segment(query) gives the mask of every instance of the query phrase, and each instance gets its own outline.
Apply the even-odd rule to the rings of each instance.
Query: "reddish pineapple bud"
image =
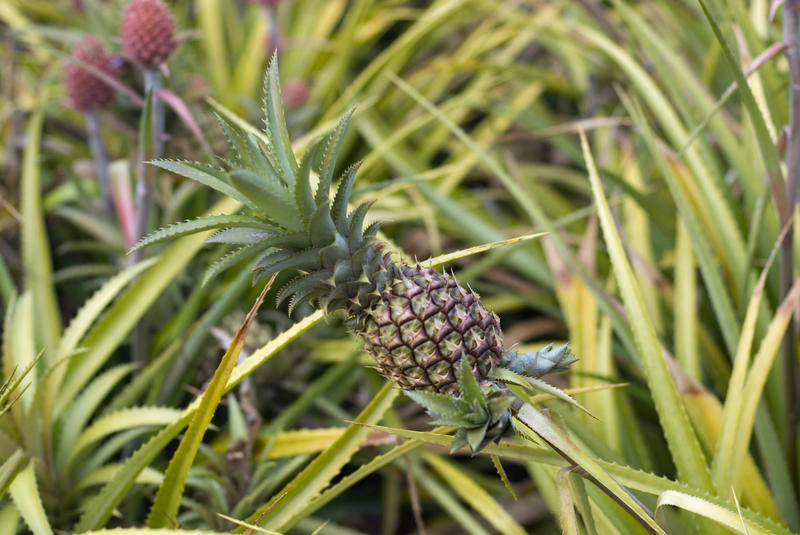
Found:
[[[64,81],[68,97],[72,106],[82,111],[87,111],[107,107],[114,98],[115,89],[75,62],[68,62],[65,69],[65,76]],[[72,57],[104,73],[113,76],[114,72],[111,56],[107,53],[103,42],[98,38],[89,36],[80,41],[73,51]]]
[[[123,45],[127,54],[132,58],[147,66],[155,66],[162,62],[173,52],[177,45],[174,33],[174,22],[168,9],[161,0],[133,0],[126,5],[122,18],[121,29]]]
[[[309,88],[307,83],[303,80],[292,80],[283,85],[282,92],[283,98],[287,109],[295,109],[303,106],[308,102],[309,96]]]

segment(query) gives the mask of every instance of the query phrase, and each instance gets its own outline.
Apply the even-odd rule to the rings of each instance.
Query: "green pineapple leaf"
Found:
[[[31,459],[25,468],[19,471],[15,478],[10,483],[8,489],[12,500],[20,515],[24,520],[31,533],[35,535],[53,535],[54,532],[50,524],[42,502],[35,474],[35,460]]]
[[[375,221],[368,226],[364,231],[364,238],[370,238],[375,237],[383,222],[381,221]]]
[[[352,211],[348,217],[349,243],[350,250],[359,250],[363,244],[363,237],[361,230],[363,226],[364,220],[368,211],[372,206],[376,200],[372,200],[360,204]]]
[[[463,400],[443,394],[427,391],[416,390],[405,392],[408,397],[424,407],[437,425],[447,425],[459,427],[474,427],[475,423],[468,418],[472,412],[469,404]]]
[[[238,190],[228,182],[227,175],[224,171],[218,169],[201,163],[178,160],[155,160],[148,163],[165,170],[196,181],[240,202],[256,212],[260,211],[257,205],[243,193]]]
[[[247,165],[265,180],[277,186],[284,186],[288,187],[289,185],[283,182],[267,157],[263,145],[253,134],[248,132],[246,138],[246,144],[249,161]]]
[[[288,314],[292,314],[296,307],[305,302],[313,299],[317,299],[325,294],[325,290],[318,286],[310,285],[294,293],[290,300],[288,308]]]
[[[268,218],[278,223],[285,228],[296,231],[303,229],[296,208],[293,201],[291,192],[284,187],[263,178],[249,169],[237,169],[229,173],[229,178],[233,186],[250,200],[257,207],[256,211]]]
[[[338,232],[335,236],[335,241],[320,249],[320,258],[322,266],[330,266],[335,264],[338,259],[345,257],[349,254],[348,245],[346,241]]]
[[[495,454],[490,454],[489,456],[495,468],[498,475],[511,496],[515,502],[519,502],[519,500],[508,477],[502,464],[501,460],[499,456]]]
[[[319,253],[318,249],[311,249],[298,252],[292,251],[280,251],[265,258],[276,258],[275,262],[261,266],[261,261],[254,272],[253,285],[261,280],[274,273],[285,270],[309,270],[315,267],[318,263],[318,257]],[[288,253],[288,257],[281,254],[282,258],[278,258],[279,253]]]
[[[325,143],[321,161],[318,169],[319,179],[319,183],[316,195],[316,201],[318,205],[328,200],[336,165],[338,154],[340,150],[343,139],[353,113],[354,108],[351,108],[341,117],[333,131],[327,137]]]
[[[495,390],[496,394],[495,393],[488,395],[488,404],[490,413],[495,415],[504,413],[506,411],[512,406],[514,399],[513,397],[508,395],[506,391],[500,392],[499,390]]]
[[[261,241],[260,243],[264,248],[271,247],[277,247],[289,249],[306,249],[312,246],[311,245],[307,233],[301,232],[290,232],[292,233],[277,234]]]
[[[265,90],[263,105],[264,110],[265,130],[270,143],[269,152],[276,164],[276,169],[286,184],[294,188],[298,167],[292,148],[284,115],[278,68],[277,51],[272,58],[266,73],[264,86]]]
[[[305,295],[316,288],[328,288],[324,281],[330,277],[330,273],[323,271],[315,273],[297,276],[281,288],[276,297],[276,303],[280,304],[292,295],[301,293]]]
[[[201,285],[205,286],[213,277],[232,266],[240,262],[253,257],[258,253],[263,252],[263,248],[256,244],[242,246],[228,253],[210,265],[206,270],[202,278]]]
[[[278,250],[270,249],[268,254],[265,255],[259,259],[255,266],[255,269],[264,269],[268,267],[293,255],[295,251],[285,250]]]
[[[225,229],[215,234],[206,240],[207,243],[225,243],[235,245],[258,245],[261,250],[273,247],[278,247],[290,249],[304,249],[308,247],[307,234],[298,232],[282,234],[274,234],[270,233],[262,234],[256,229],[243,228],[241,229]]]
[[[536,389],[551,395],[562,401],[564,401],[576,407],[588,415],[597,420],[597,417],[595,416],[581,404],[562,390],[542,380],[534,378],[527,378],[528,382]]]
[[[467,431],[465,428],[461,428],[456,431],[453,437],[451,445],[450,453],[452,454],[468,445]]]
[[[462,394],[464,400],[474,407],[488,413],[488,406],[486,398],[482,390],[475,377],[470,364],[467,359],[462,357],[459,362],[459,365],[456,371],[457,378]]]
[[[141,239],[129,252],[137,250],[154,244],[203,231],[223,228],[248,227],[265,231],[273,231],[278,229],[262,219],[243,215],[215,215],[202,217],[169,225],[153,232]]]
[[[468,443],[473,454],[481,450],[490,440],[487,441],[487,432],[489,425],[489,419],[483,425],[483,426],[466,431],[466,435]]]
[[[578,408],[593,418],[597,419],[591,412],[573,398],[563,391],[556,387],[546,382],[536,378],[520,375],[508,369],[499,367],[492,370],[492,377],[503,382],[519,386],[528,391],[538,390],[549,394],[558,399],[566,402]]]
[[[294,189],[294,199],[303,224],[307,223],[317,208],[310,182],[310,175],[313,159],[320,145],[316,145],[308,150],[302,159],[299,169],[296,183]]]
[[[309,225],[309,232],[312,242],[315,247],[319,247],[327,245],[335,241],[336,229],[334,225],[334,220],[331,219],[331,211],[327,201],[318,207],[312,216]]]
[[[2,497],[9,486],[17,475],[28,463],[28,455],[21,449],[17,449],[16,451],[0,464],[0,497]]]
[[[230,123],[219,115],[215,114],[218,122],[223,133],[229,153],[233,160],[226,160],[232,167],[244,166],[249,166],[248,153],[245,149],[242,139],[238,132],[232,127]]]
[[[358,170],[361,164],[360,160],[347,168],[344,172],[335,196],[331,209],[333,220],[340,233],[346,235],[348,231],[347,212],[348,205],[352,192],[352,187]]]
[[[271,232],[256,228],[242,227],[226,228],[215,233],[206,240],[206,243],[222,243],[236,245],[242,245],[255,244],[267,239],[272,236]]]

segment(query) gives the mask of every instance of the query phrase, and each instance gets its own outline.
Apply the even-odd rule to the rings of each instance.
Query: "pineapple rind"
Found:
[[[501,328],[498,317],[487,310],[476,294],[461,287],[453,277],[422,266],[397,265],[383,274],[385,284],[374,304],[365,310],[355,323],[355,332],[364,338],[366,350],[374,356],[382,373],[395,381],[405,390],[428,390],[436,392],[457,395],[459,391],[456,370],[462,358],[466,358],[473,372],[480,382],[487,380],[492,369],[499,363],[503,353]]]

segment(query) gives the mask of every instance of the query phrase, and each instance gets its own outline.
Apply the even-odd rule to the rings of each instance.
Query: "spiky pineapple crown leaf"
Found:
[[[486,382],[479,384],[467,358],[462,358],[456,371],[461,394],[459,397],[422,390],[406,391],[408,396],[426,409],[436,425],[454,426],[458,428],[451,446],[451,452],[468,445],[473,453],[477,453],[490,442],[499,439],[510,427],[510,409],[513,399],[507,392],[494,383]]]
[[[208,268],[203,278],[203,284],[227,268],[248,259],[254,262],[254,283],[278,271],[294,269],[307,272],[304,276],[293,281],[280,294],[281,299],[294,295],[293,306],[305,299],[319,298],[333,287],[338,270],[346,270],[339,261],[345,258],[359,260],[366,255],[365,248],[378,231],[377,223],[362,229],[370,203],[364,203],[347,213],[358,164],[348,167],[342,175],[335,193],[331,195],[338,156],[353,110],[345,113],[329,134],[307,150],[299,162],[292,148],[284,114],[278,71],[277,57],[273,56],[265,76],[263,108],[265,137],[260,137],[217,116],[229,148],[229,157],[225,160],[226,170],[196,162],[165,160],[149,162],[160,168],[196,181],[240,202],[249,213],[245,215],[213,215],[173,224],[152,233],[138,242],[131,251],[197,232],[218,230],[207,242],[228,244],[236,247]],[[317,186],[313,186],[312,170],[317,176]]]
[[[514,398],[501,384],[508,383],[524,386],[527,390],[536,389],[569,403],[590,414],[585,408],[561,390],[538,379],[543,375],[567,370],[571,364],[578,360],[571,352],[567,344],[556,346],[549,344],[538,351],[527,353],[505,352],[499,365],[490,374],[490,380],[479,384],[466,358],[461,360],[456,371],[460,391],[460,397],[422,390],[406,391],[408,396],[426,409],[436,425],[452,426],[457,428],[451,447],[453,452],[467,445],[474,455],[489,443],[497,440],[507,433],[510,428],[512,403]]]

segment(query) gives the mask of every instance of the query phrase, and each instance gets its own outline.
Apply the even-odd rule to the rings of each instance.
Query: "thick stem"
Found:
[[[786,196],[789,209],[783,224],[790,224],[789,230],[781,244],[780,273],[781,301],[788,293],[793,283],[794,275],[793,226],[790,221],[793,217],[798,195],[798,184],[800,180],[800,44],[798,40],[798,28],[800,24],[800,0],[786,0],[784,5],[783,22],[783,39],[790,72],[790,102],[789,135],[786,157],[787,176],[786,185]],[[785,408],[784,452],[791,476],[797,484],[797,463],[796,444],[797,426],[800,419],[800,400],[798,370],[796,351],[796,331],[794,322],[790,322],[783,341],[782,350]]]
[[[148,152],[146,147],[140,146],[138,151],[136,172],[137,176],[135,215],[135,243],[146,234],[152,196],[152,185],[144,162],[147,157]],[[162,73],[156,68],[149,68],[144,71],[145,87],[147,93],[152,92],[151,116],[152,146],[149,152],[150,157],[154,159],[161,157],[163,150],[164,118],[163,102],[156,95],[163,85]],[[135,263],[141,260],[144,251],[140,249],[131,254],[131,262]]]
[[[142,157],[140,157],[136,169],[137,179],[136,190],[134,243],[138,242],[144,235],[146,231],[150,208],[152,194],[146,168]],[[129,258],[132,265],[140,261],[143,256],[143,248],[131,253]],[[143,150],[140,149],[140,156],[143,156]]]
[[[152,157],[155,159],[161,158],[163,151],[163,147],[165,127],[164,103],[159,97],[159,93],[163,87],[163,76],[160,70],[156,67],[146,68],[144,75],[146,93],[152,91],[152,144]]]
[[[93,159],[98,180],[99,181],[105,204],[105,208],[110,215],[114,213],[114,208],[108,166],[109,162],[108,155],[102,140],[101,133],[101,128],[99,116],[96,110],[88,110],[85,114],[86,118],[88,139],[91,152]]]
[[[152,146],[149,152],[142,142],[138,148],[136,174],[137,174],[134,243],[139,241],[146,233],[152,201],[152,184],[145,161],[148,157],[154,159],[160,158],[163,152],[164,114],[163,102],[158,97],[158,93],[163,86],[163,78],[161,72],[156,68],[147,68],[144,72],[145,87],[146,93],[151,95],[151,118]],[[147,357],[147,330],[145,322],[141,322],[134,328],[132,344],[133,362],[145,362]],[[143,257],[143,250],[139,249],[130,255],[131,265],[139,262]]]

